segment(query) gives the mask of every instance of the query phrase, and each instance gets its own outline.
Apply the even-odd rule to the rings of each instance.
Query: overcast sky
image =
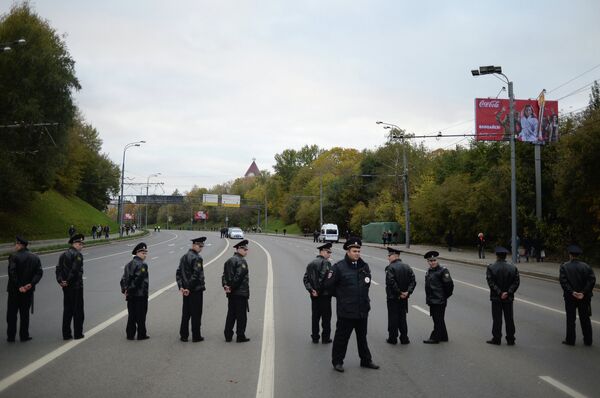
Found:
[[[31,2],[33,9],[64,37],[83,89],[74,95],[85,119],[100,131],[104,150],[120,166],[125,144],[144,139],[148,144],[127,150],[126,176],[145,183],[149,174],[160,172],[165,192],[186,191],[195,186],[207,187],[243,176],[254,157],[260,169],[272,169],[275,153],[313,143],[327,149],[332,147],[375,148],[385,142],[385,130],[374,123],[379,120],[394,123],[417,135],[441,132],[451,134],[473,133],[474,97],[495,97],[505,84],[493,76],[472,77],[470,70],[482,65],[500,65],[514,84],[516,98],[535,98],[544,87],[549,91],[546,99],[559,99],[600,78],[600,1],[452,1],[447,2],[384,0],[353,1],[349,0],[190,1],[138,0],[39,0]],[[560,100],[559,107],[563,113],[578,110],[588,103],[589,88]],[[469,142],[465,138],[426,139],[425,143],[432,148],[449,148]],[[556,90],[552,90],[582,73],[584,75]],[[0,11],[7,12],[10,6],[5,1]]]

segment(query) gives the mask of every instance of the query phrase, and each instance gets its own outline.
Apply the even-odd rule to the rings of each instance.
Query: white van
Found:
[[[319,238],[321,242],[339,242],[339,235],[338,226],[335,224],[323,224],[321,228],[321,233]]]

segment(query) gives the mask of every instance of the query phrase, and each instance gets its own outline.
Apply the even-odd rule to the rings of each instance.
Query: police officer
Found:
[[[305,288],[309,293],[311,299],[312,321],[312,340],[315,344],[319,343],[320,336],[323,344],[331,343],[331,317],[332,313],[331,306],[331,295],[329,291],[324,288],[324,282],[331,268],[331,264],[329,261],[332,251],[332,243],[327,243],[318,247],[319,254],[312,262],[308,264],[303,280]],[[319,335],[319,323],[320,319],[322,323],[322,336]]]
[[[447,300],[452,294],[454,285],[448,269],[443,266],[439,265],[438,260],[439,253],[436,251],[429,251],[424,256],[430,266],[425,276],[425,282],[426,302],[430,308],[430,314],[434,323],[434,328],[428,340],[424,340],[423,343],[430,344],[437,344],[441,341],[448,342],[448,335],[444,319]]]
[[[579,256],[583,253],[582,249],[576,245],[571,245],[566,249],[569,253],[570,261],[563,263],[560,267],[559,280],[564,293],[565,308],[566,314],[566,339],[561,343],[571,346],[575,345],[576,335],[576,309],[579,315],[582,331],[584,344],[587,346],[592,346],[592,327],[590,319],[591,313],[591,299],[596,281],[595,275],[591,267],[587,264],[579,260]]]
[[[7,290],[8,294],[7,311],[7,342],[14,342],[17,329],[17,314],[19,314],[20,320],[19,337],[22,342],[28,341],[32,339],[29,334],[29,311],[33,304],[33,297],[36,285],[41,280],[43,273],[40,260],[38,256],[32,253],[27,249],[28,241],[21,237],[17,236],[15,243],[15,252],[9,256],[8,263],[8,279]]]
[[[202,251],[206,237],[200,237],[191,240],[192,246],[186,254],[181,257],[179,266],[176,272],[176,281],[183,298],[181,326],[180,327],[180,341],[188,342],[190,317],[192,326],[192,342],[199,342],[205,340],[201,335],[201,320],[203,305],[203,292],[205,289],[205,281],[203,265],[203,258],[198,254]]]
[[[371,273],[368,264],[360,258],[360,254],[362,243],[359,238],[351,237],[343,244],[346,251],[345,258],[334,265],[328,275],[325,285],[326,289],[335,289],[336,297],[337,320],[332,352],[332,363],[335,370],[339,372],[344,372],[343,364],[349,339],[354,329],[356,336],[361,367],[378,370],[379,366],[373,363],[366,338],[367,334],[368,315],[370,308],[370,300],[368,294],[371,282]]]
[[[234,323],[236,326],[236,342],[241,343],[251,341],[245,334],[247,319],[249,292],[249,279],[248,266],[245,258],[248,252],[248,240],[243,240],[232,247],[236,248],[233,256],[225,262],[222,278],[222,285],[228,299],[228,308],[224,332],[226,342],[231,342],[233,337],[233,331]]]
[[[60,256],[55,271],[57,283],[62,287],[63,293],[63,310],[62,333],[64,340],[77,339],[83,338],[84,307],[83,288],[83,257],[81,253],[84,243],[84,236],[81,234],[75,234],[67,241],[72,246]],[[73,322],[73,334],[71,330],[71,322]]]
[[[492,327],[492,339],[485,342],[489,344],[500,345],[502,336],[502,320],[504,315],[507,345],[515,345],[515,328],[513,316],[513,308],[514,294],[517,290],[520,283],[519,272],[516,266],[506,261],[506,257],[509,252],[505,247],[495,247],[495,253],[498,260],[494,263],[488,265],[486,273],[487,282],[490,289],[490,297],[492,309],[493,326]]]
[[[148,266],[145,262],[148,253],[147,246],[144,242],[140,242],[132,251],[133,259],[125,265],[123,275],[120,282],[122,292],[125,296],[127,301],[128,317],[126,329],[126,335],[128,340],[134,340],[137,330],[137,340],[145,340],[150,338],[147,334],[146,326],[145,324],[148,306],[149,280]]]
[[[409,343],[406,315],[408,311],[408,299],[415,289],[416,283],[414,272],[408,264],[402,262],[400,258],[401,250],[391,247],[387,247],[389,264],[385,269],[386,277],[386,287],[388,318],[388,336],[387,343],[392,344],[397,344],[398,336],[400,331],[400,343],[405,345]]]

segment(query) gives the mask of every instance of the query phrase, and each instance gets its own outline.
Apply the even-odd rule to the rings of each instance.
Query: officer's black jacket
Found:
[[[520,284],[519,272],[516,266],[503,260],[499,260],[494,263],[488,265],[486,273],[487,282],[490,289],[490,301],[514,301],[514,295]],[[509,293],[507,299],[503,300],[500,297],[503,292]]]
[[[121,290],[123,293],[127,292],[127,297],[148,297],[149,291],[149,277],[148,266],[139,256],[134,256],[132,260],[125,265],[123,275],[120,282]]]
[[[416,285],[415,275],[411,267],[400,260],[396,260],[390,264],[385,268],[386,276],[386,293],[388,299],[400,299],[399,295],[403,292],[408,292],[409,296],[413,293]]]
[[[244,257],[237,253],[225,262],[222,278],[222,285],[231,287],[231,295],[240,296],[248,298],[249,296],[249,276],[247,263]]]
[[[190,249],[186,254],[181,257],[179,266],[176,272],[176,279],[179,290],[180,288],[187,289],[192,292],[205,291],[205,281],[202,257],[194,250]]]
[[[429,305],[441,305],[447,303],[447,299],[452,295],[453,291],[454,285],[449,272],[445,267],[439,265],[434,268],[429,268],[425,276],[426,303]]]
[[[563,290],[565,298],[572,298],[572,293],[577,292],[584,293],[584,299],[590,299],[593,295],[593,291],[596,281],[595,275],[591,267],[587,264],[576,259],[571,260],[571,261],[564,263],[560,266],[559,276],[559,280]]]
[[[60,256],[55,270],[57,283],[61,283],[63,281],[67,281],[67,289],[79,289],[83,288],[83,257],[81,253],[72,247],[71,247]]]
[[[305,287],[309,292],[314,289],[320,295],[330,295],[330,292],[324,288],[324,282],[331,268],[331,263],[321,255],[318,255],[312,262],[308,264],[304,275],[303,282]]]
[[[10,255],[8,261],[8,277],[7,292],[12,293],[17,293],[19,288],[28,284],[32,285],[31,291],[35,291],[35,285],[41,280],[43,273],[39,257],[30,252],[28,249],[24,248]]]
[[[354,265],[347,255],[345,258],[334,265],[329,273],[325,283],[325,288],[329,290],[335,290],[337,315],[338,318],[359,319],[367,318],[370,310],[370,300],[368,295],[371,282],[371,274],[370,269],[367,263],[360,259]]]

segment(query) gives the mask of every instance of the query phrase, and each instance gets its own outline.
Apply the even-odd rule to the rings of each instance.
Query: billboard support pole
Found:
[[[515,138],[514,98],[513,83],[506,76],[502,74],[508,82],[509,106],[510,112],[509,119],[511,132],[510,137],[511,163],[511,243],[512,261],[516,265],[518,249],[516,240],[517,232],[517,203],[516,180],[516,161]]]
[[[536,187],[536,217],[538,221],[542,221],[542,195],[541,172],[541,145],[535,143],[534,154],[535,171]]]

